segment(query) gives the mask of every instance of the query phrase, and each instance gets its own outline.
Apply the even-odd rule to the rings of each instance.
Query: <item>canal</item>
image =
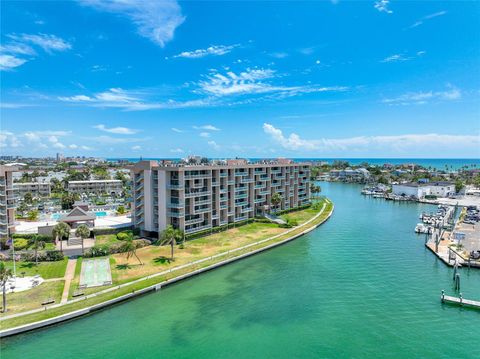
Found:
[[[392,202],[361,196],[359,186],[335,183],[321,183],[323,193],[335,202],[335,211],[331,219],[315,231],[286,245],[183,282],[162,290],[75,321],[3,340],[1,346],[1,358],[156,358],[165,357],[186,358],[291,357],[342,358],[406,358],[410,357],[437,358],[480,358],[480,315],[477,311],[442,305],[439,299],[442,288],[453,295],[452,270],[448,268],[423,246],[423,237],[412,232],[421,212],[432,210],[428,205]],[[462,292],[465,298],[480,300],[480,270],[460,269]]]

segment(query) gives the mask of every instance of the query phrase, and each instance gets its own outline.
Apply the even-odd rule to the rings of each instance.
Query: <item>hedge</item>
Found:
[[[133,226],[126,226],[128,227],[114,228],[107,228],[93,229],[94,234],[97,235],[106,235],[115,234],[115,235],[120,232],[132,230],[134,234],[138,235],[139,233],[139,229],[134,229]]]
[[[249,219],[237,222],[233,222],[225,225],[215,227],[190,234],[187,234],[185,237],[186,240],[190,240],[195,239],[209,235],[213,233],[216,233],[224,231],[232,228],[235,227],[241,226],[256,221],[256,220],[252,218],[250,219]]]
[[[38,241],[49,242],[53,242],[54,240],[54,238],[52,236],[40,234],[27,234],[16,233],[12,234],[12,236],[13,239],[20,238],[28,239],[29,243],[33,243],[35,237],[35,235]]]
[[[96,245],[85,252],[84,257],[87,258],[106,256],[110,254],[124,253],[124,243],[115,243],[110,245],[106,244],[100,245]],[[137,248],[142,248],[152,244],[150,241],[145,239],[138,239],[133,241]]]

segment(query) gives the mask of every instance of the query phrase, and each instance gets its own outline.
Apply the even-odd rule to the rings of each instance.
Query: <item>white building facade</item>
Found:
[[[426,196],[448,197],[455,194],[455,185],[450,182],[434,182],[428,183],[412,183],[392,184],[392,194],[399,196],[410,197],[418,199],[424,198]]]
[[[133,192],[132,219],[134,226],[151,235],[155,236],[169,225],[184,231],[186,235],[219,226],[246,220],[261,214],[270,208],[272,196],[276,193],[280,194],[281,200],[277,207],[278,210],[293,209],[310,203],[310,165],[286,160],[282,160],[259,163],[249,163],[244,160],[231,160],[222,165],[213,164],[188,166],[176,165],[160,165],[155,161],[142,161],[135,164],[132,169]]]

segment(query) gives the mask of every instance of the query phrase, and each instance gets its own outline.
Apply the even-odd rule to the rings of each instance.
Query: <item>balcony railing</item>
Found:
[[[187,234],[203,230],[208,229],[213,227],[209,224],[206,225],[193,227],[191,228],[187,228],[185,229],[185,233]]]
[[[207,178],[211,177],[211,174],[209,173],[205,173],[207,174],[185,174],[185,179],[193,179],[198,178],[196,179],[203,178]]]
[[[185,216],[185,213],[182,211],[177,212],[169,211],[168,210],[167,215],[170,217],[177,218],[181,218]]]
[[[167,207],[170,208],[181,208],[185,207],[185,203],[183,202],[173,203],[171,202],[167,204]]]
[[[192,218],[194,219],[185,220],[185,225],[190,225],[200,223],[201,223],[205,220],[202,218]]]
[[[211,193],[212,192],[208,190],[200,191],[194,191],[190,190],[185,192],[185,197],[192,197],[204,195],[210,195]]]

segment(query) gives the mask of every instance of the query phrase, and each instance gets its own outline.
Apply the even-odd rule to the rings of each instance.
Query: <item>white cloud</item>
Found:
[[[79,147],[81,148],[81,149],[89,151],[87,150],[93,150],[93,148],[85,145],[83,145]]]
[[[385,63],[392,62],[402,62],[412,60],[416,58],[416,57],[420,57],[427,53],[425,52],[427,51],[417,51],[415,55],[411,56],[408,56],[402,53],[398,54],[395,54],[385,58],[381,62]]]
[[[272,56],[272,57],[280,59],[285,58],[289,56],[288,53],[284,52],[273,52],[275,53],[271,53],[270,56]]]
[[[150,1],[138,0],[109,0],[105,1],[97,0],[79,0],[83,5],[92,7],[99,11],[103,11],[119,15],[128,18],[137,28],[139,35],[147,38],[159,46],[164,47],[166,43],[173,39],[176,28],[184,22],[185,18],[181,13],[181,8],[175,0]]]
[[[4,54],[0,55],[0,70],[11,70],[24,64],[27,60],[16,57],[12,55],[2,55]]]
[[[0,56],[0,70],[10,70],[16,67],[18,67],[37,56],[36,52],[32,46],[38,47],[50,54],[56,51],[64,51],[71,48],[71,44],[55,35],[39,33],[41,34],[10,34],[6,35],[12,42],[0,46],[0,50],[2,53]],[[28,59],[24,57],[28,55]]]
[[[217,45],[211,46],[205,49],[199,49],[191,51],[185,51],[173,56],[173,58],[202,58],[211,55],[215,56],[219,56],[224,55],[230,53],[234,49],[241,46],[237,44],[235,45]]]
[[[150,138],[142,138],[120,137],[114,137],[105,135],[101,135],[101,136],[90,137],[86,137],[86,139],[96,142],[106,144],[113,144],[128,143],[132,143],[144,141]]]
[[[170,152],[173,153],[183,153],[184,151],[184,150],[180,148],[175,148],[177,149],[170,149]]]
[[[79,147],[75,144],[71,144],[67,146],[71,149],[76,149]]]
[[[131,149],[136,151],[141,150],[141,146],[137,145],[133,146],[132,145]]]
[[[110,133],[127,135],[131,135],[139,132],[139,130],[129,128],[125,127],[117,127],[107,128],[104,124],[94,125],[93,127],[102,131]]]
[[[7,131],[0,131],[0,148],[12,148],[23,147],[23,145],[18,136],[11,132]]]
[[[50,34],[44,34],[40,33],[38,34],[22,34],[18,35],[14,34],[6,35],[10,38],[18,42],[25,43],[29,43],[37,46],[43,49],[46,53],[51,53],[54,51],[65,51],[71,49],[72,47],[70,43],[54,35]]]
[[[406,93],[397,97],[383,99],[382,102],[387,104],[394,105],[410,105],[414,104],[419,105],[426,104],[428,101],[435,100],[439,101],[442,100],[448,101],[461,99],[462,95],[461,91],[457,88],[453,86],[449,85],[447,90],[441,91],[414,92]]]
[[[220,149],[220,146],[214,141],[212,140],[207,142],[209,146],[211,146],[213,149],[218,150]]]
[[[283,97],[290,96],[294,96],[301,93],[308,93],[330,91],[343,91],[348,88],[339,86],[331,87],[301,86],[284,86],[274,85],[270,83],[276,76],[274,70],[268,69],[253,69],[247,68],[246,70],[237,74],[229,70],[226,74],[221,74],[215,71],[211,72],[209,75],[205,76],[206,79],[198,83],[200,92],[219,97],[226,96],[251,95],[256,94],[275,93]]]
[[[374,6],[378,11],[383,12],[390,14],[394,12],[390,10],[389,11],[388,5],[389,7],[389,0],[377,0],[374,5]]]
[[[195,129],[199,130],[214,131],[220,131],[220,129],[210,124],[206,124],[208,125],[196,126],[191,126]]]
[[[433,13],[423,17],[422,18],[418,20],[410,26],[408,27],[410,28],[414,28],[421,25],[427,20],[429,20],[433,18],[447,14],[447,11],[438,11],[440,12]]]
[[[281,130],[268,123],[264,123],[263,128],[265,133],[271,137],[278,144],[285,149],[293,151],[321,151],[325,152],[338,151],[348,151],[349,153],[357,151],[388,151],[396,153],[408,153],[413,154],[422,151],[430,151],[430,153],[445,153],[446,150],[462,148],[472,149],[477,151],[480,146],[480,135],[454,135],[430,133],[431,134],[417,134],[374,136],[361,136],[348,138],[334,139],[325,138],[309,140],[303,139],[295,133],[285,136]]]
[[[210,137],[210,133],[208,132],[202,132],[198,135],[201,137],[206,138]]]
[[[182,133],[185,132],[177,128],[173,127],[172,126],[171,130],[178,133]]]

